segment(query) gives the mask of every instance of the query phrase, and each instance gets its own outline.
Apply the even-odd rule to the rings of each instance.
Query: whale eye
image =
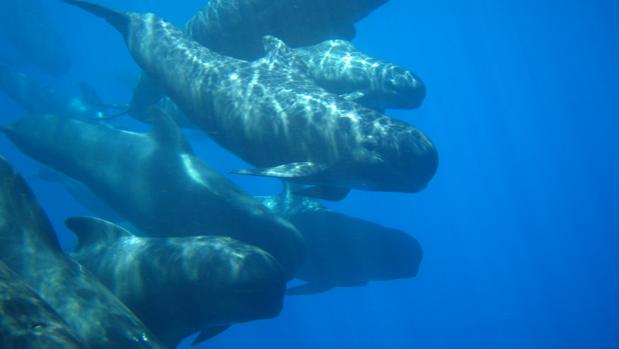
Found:
[[[45,325],[42,323],[36,322],[38,323],[35,323],[31,324],[30,329],[34,334],[41,335],[43,332],[45,328]]]

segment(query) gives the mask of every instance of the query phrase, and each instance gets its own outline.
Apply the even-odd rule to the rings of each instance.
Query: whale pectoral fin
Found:
[[[207,340],[212,338],[217,335],[221,333],[230,327],[230,325],[221,325],[223,326],[218,326],[210,327],[201,331],[197,337],[196,337],[192,343],[192,346],[195,346]]]
[[[307,295],[321,293],[325,292],[334,287],[332,286],[324,285],[312,283],[307,283],[292,287],[286,289],[286,295],[292,295],[290,296],[301,295]]]
[[[296,195],[316,198],[331,201],[339,201],[344,199],[349,193],[351,189],[349,188],[336,187],[318,186],[313,186],[298,190],[292,192]]]
[[[345,99],[359,104],[367,108],[374,110],[379,113],[384,114],[386,108],[380,102],[373,100],[372,96],[366,92],[362,91],[356,91],[348,93],[338,95]]]
[[[366,95],[366,93],[361,91],[356,91],[352,92],[339,95],[341,97],[347,100],[352,101],[357,101],[360,99],[364,98]]]
[[[384,102],[381,97],[376,95],[370,94],[366,94],[355,101],[357,103],[369,109],[371,109],[379,113],[384,114],[385,112],[386,106]]]
[[[286,179],[295,179],[311,177],[321,174],[326,170],[327,166],[318,164],[311,162],[296,162],[272,167],[251,169],[231,170],[229,173],[245,175],[262,176]]]

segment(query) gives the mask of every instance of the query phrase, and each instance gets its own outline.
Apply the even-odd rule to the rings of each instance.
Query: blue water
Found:
[[[356,45],[366,52],[412,69],[423,78],[429,91],[422,108],[412,111],[388,111],[389,115],[412,122],[430,136],[440,151],[440,169],[426,190],[418,194],[391,194],[354,191],[345,201],[328,205],[336,210],[410,232],[421,242],[425,252],[420,274],[414,279],[372,283],[368,287],[336,289],[322,295],[288,298],[279,318],[237,325],[200,347],[209,348],[546,348],[619,348],[619,50],[619,3],[611,0],[431,1],[392,0],[359,24]],[[52,0],[44,3],[73,56],[73,67],[69,75],[55,80],[29,66],[22,68],[42,80],[69,93],[77,93],[76,81],[86,80],[96,87],[106,101],[125,102],[130,96],[129,84],[139,74],[119,35],[103,21]],[[29,181],[56,228],[66,249],[70,249],[75,240],[61,222],[68,216],[87,213],[60,186],[33,180]],[[202,1],[111,1],[100,2],[126,10],[153,11],[179,24],[201,7]],[[247,166],[195,132],[189,135],[200,157],[220,171]],[[0,135],[0,151],[29,179],[38,167]],[[271,194],[280,190],[276,180],[229,177],[252,194]],[[0,122],[17,119],[23,112],[4,95],[0,95]]]

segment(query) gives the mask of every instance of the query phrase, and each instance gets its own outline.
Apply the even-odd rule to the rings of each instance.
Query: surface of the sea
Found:
[[[421,108],[413,110],[386,110],[388,115],[410,122],[424,131],[437,146],[440,162],[437,174],[426,189],[416,194],[353,191],[344,201],[324,204],[333,209],[413,234],[425,251],[419,275],[411,279],[374,282],[365,287],[337,288],[318,295],[287,297],[281,314],[277,318],[235,325],[199,348],[338,349],[342,348],[507,349],[614,349],[619,348],[619,2],[608,0],[523,0],[519,1],[391,0],[357,24],[356,46],[369,54],[402,65],[423,77],[428,94]],[[77,82],[86,81],[96,88],[104,101],[125,104],[140,73],[118,33],[103,21],[55,0],[41,1],[67,48],[72,64],[69,74],[53,78],[19,58],[0,36],[2,58],[45,83],[67,94],[78,94]],[[62,186],[37,179],[38,164],[21,153],[0,134],[0,152],[25,176],[48,214],[66,251],[72,249],[76,240],[63,224],[65,217],[92,214],[78,204]],[[281,190],[278,180],[230,175],[227,170],[251,167],[219,147],[198,131],[186,133],[199,157],[253,195],[273,195]],[[152,11],[180,25],[197,11],[206,1],[100,0],[104,4],[123,10]],[[6,95],[0,93],[0,123],[9,123],[26,113]],[[149,128],[125,117],[116,122],[125,127],[145,131]]]

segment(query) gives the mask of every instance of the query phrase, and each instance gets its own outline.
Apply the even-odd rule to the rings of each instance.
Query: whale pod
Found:
[[[84,184],[112,209],[147,236],[159,237],[166,236],[225,235],[258,246],[271,254],[279,261],[290,278],[303,260],[305,249],[303,238],[292,224],[273,213],[224,177],[220,175],[195,156],[176,124],[166,114],[157,116],[151,133],[140,133],[123,130],[86,120],[71,119],[53,115],[32,115],[19,119],[4,130],[11,141],[22,151],[31,157]]]
[[[150,77],[158,83],[194,124],[209,134],[217,142],[257,168],[238,173],[282,178],[288,181],[320,187],[316,192],[328,197],[342,198],[349,189],[381,191],[417,192],[425,188],[437,169],[438,157],[435,147],[420,130],[406,123],[386,116],[320,88],[309,78],[294,69],[287,69],[278,50],[269,53],[267,57],[251,63],[220,55],[187,38],[182,32],[154,14],[124,13],[83,1],[63,0],[104,18],[122,33],[132,56]]]

